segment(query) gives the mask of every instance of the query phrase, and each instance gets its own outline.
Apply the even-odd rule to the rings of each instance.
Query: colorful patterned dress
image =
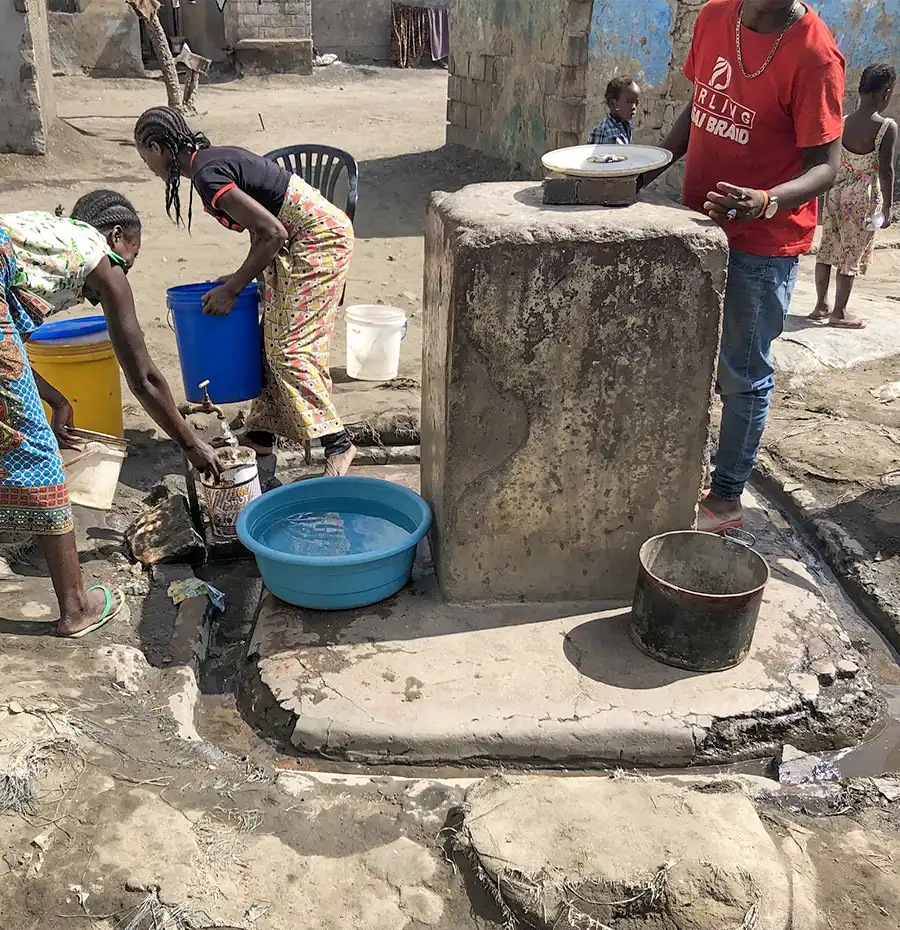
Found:
[[[73,530],[72,514],[58,442],[47,420],[25,349],[25,342],[42,323],[44,316],[80,302],[84,281],[109,251],[106,241],[98,231],[83,224],[46,213],[21,213],[0,216],[0,533],[19,535],[62,535]]]
[[[329,362],[330,340],[350,265],[353,248],[353,227],[348,217],[299,176],[293,176],[278,217],[288,233],[290,239],[264,273],[263,337],[265,360],[263,394],[252,404],[247,429],[270,432],[298,441],[308,441],[341,432],[344,428],[332,401]]]
[[[866,227],[873,215],[881,210],[883,202],[880,180],[880,151],[883,139],[892,121],[885,118],[877,134],[872,152],[863,154],[854,153],[842,146],[839,172],[834,186],[825,196],[822,239],[816,262],[835,267],[840,274],[852,276],[864,275],[873,256],[876,232]]]

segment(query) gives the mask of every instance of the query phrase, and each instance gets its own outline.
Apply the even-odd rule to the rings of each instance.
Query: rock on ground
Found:
[[[190,562],[202,559],[205,553],[205,543],[194,527],[185,497],[179,493],[174,493],[165,486],[159,486],[147,500],[149,508],[138,516],[126,531],[126,539],[135,558],[147,566],[165,562]]]
[[[467,795],[460,838],[487,884],[495,889],[508,913],[528,925],[556,930],[605,927],[609,930],[715,930],[784,930],[791,925],[791,886],[789,872],[776,845],[763,826],[750,799],[737,790],[708,792],[676,784],[628,778],[506,778],[497,776],[477,784]]]

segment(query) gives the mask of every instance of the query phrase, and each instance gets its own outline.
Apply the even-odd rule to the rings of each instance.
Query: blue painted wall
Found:
[[[674,10],[679,0],[594,0],[593,16],[589,44],[592,56],[622,62],[623,67],[640,67],[644,81],[655,86],[663,80],[670,68],[673,48],[672,31]],[[851,69],[860,69],[874,61],[887,60],[900,64],[900,0],[815,0],[811,5],[831,27]]]
[[[667,0],[594,0],[593,16],[589,41],[589,49],[592,55],[598,55],[604,58],[627,60],[639,63],[644,80],[654,85],[661,83],[669,68],[672,49],[672,7]]]
[[[900,57],[900,0],[816,0],[813,7],[832,29],[850,68],[861,69],[876,61],[886,60],[898,65]]]

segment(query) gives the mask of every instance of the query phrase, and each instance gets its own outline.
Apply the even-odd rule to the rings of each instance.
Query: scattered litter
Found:
[[[85,905],[89,896],[89,892],[84,891],[81,885],[75,885],[68,886],[70,893],[74,894],[83,910],[86,910]]]
[[[52,843],[55,827],[50,826],[50,828],[32,839],[31,845],[35,847],[42,852],[46,852]]]
[[[269,910],[271,906],[270,904],[255,904],[247,909],[244,919],[250,923],[254,923],[266,914]]]
[[[341,62],[336,54],[329,53],[315,56],[314,61],[315,66],[320,67],[327,67]]]
[[[169,586],[167,594],[172,598],[174,604],[177,605],[193,597],[208,596],[212,604],[220,611],[225,611],[225,595],[219,590],[201,579],[194,577],[181,580],[173,581]]]
[[[881,796],[891,804],[900,799],[900,781],[889,778],[873,778],[872,783],[878,791]]]
[[[886,383],[870,391],[871,394],[880,402],[886,404],[891,402],[900,398],[900,381],[896,381]]]
[[[827,758],[802,752],[789,744],[783,745],[781,761],[779,765],[779,780],[782,784],[796,786],[840,781],[842,775],[834,763],[839,756],[834,754]]]

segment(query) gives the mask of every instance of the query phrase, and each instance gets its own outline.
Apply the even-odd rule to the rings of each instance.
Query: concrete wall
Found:
[[[314,0],[312,10],[312,30],[314,45],[320,54],[336,54],[343,61],[362,61],[391,60],[391,0]]]
[[[316,48],[320,54],[334,53],[343,61],[389,61],[391,57],[391,12],[392,0],[313,0],[312,15],[313,40]],[[449,0],[401,0],[406,6],[446,6]]]
[[[81,0],[81,12],[76,14],[62,13],[49,13],[50,47],[54,71],[65,74],[85,73],[112,76],[139,76],[145,74],[142,58],[139,21],[135,13],[121,0]]]
[[[482,150],[538,173],[541,155],[554,148],[577,143],[584,133],[588,42],[592,9],[592,0],[453,0],[450,6],[451,46],[447,142]]]
[[[182,31],[185,39],[193,51],[217,63],[227,62],[230,57],[226,47],[225,22],[225,10],[220,11],[217,4],[211,0],[200,0],[194,4],[184,2],[181,6]]]
[[[246,39],[309,39],[312,34],[312,0],[229,0],[224,9],[226,41],[233,46]]]
[[[310,74],[313,68],[312,39],[312,0],[228,0],[225,9],[225,36],[227,45],[234,48],[235,62],[240,73],[287,73]]]
[[[690,526],[702,483],[727,255],[722,230],[659,198],[622,208],[544,206],[541,184],[516,182],[469,186],[453,195],[433,194],[426,218],[422,406],[422,493],[434,509],[433,548],[438,579],[448,601],[632,598],[638,549],[651,535]]]
[[[44,0],[1,0],[0,5],[0,152],[39,155],[46,153],[48,133],[56,116],[56,108],[53,90],[46,6]]]

